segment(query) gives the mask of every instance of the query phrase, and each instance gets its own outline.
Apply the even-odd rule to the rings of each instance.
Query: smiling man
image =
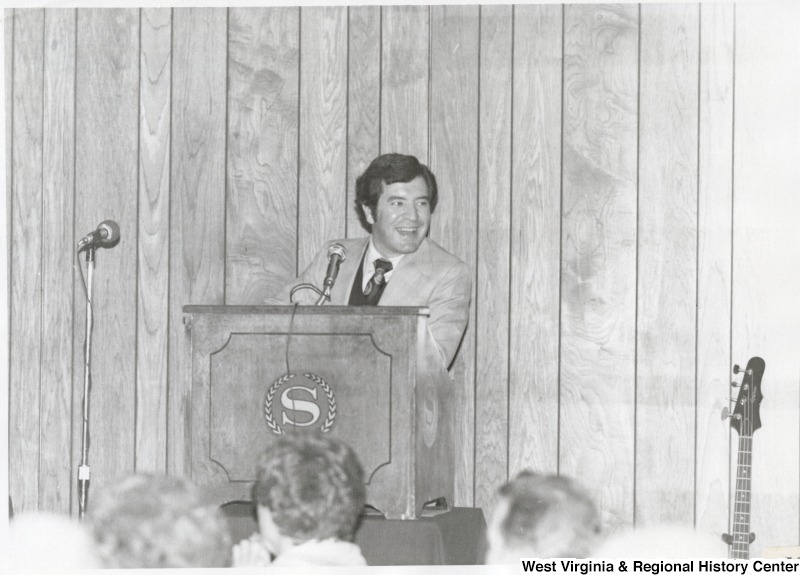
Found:
[[[468,320],[471,291],[471,276],[466,264],[427,237],[432,215],[438,202],[438,190],[435,178],[431,171],[413,156],[398,154],[384,154],[374,159],[366,170],[356,181],[356,210],[362,225],[371,235],[365,238],[334,240],[327,242],[300,276],[267,303],[289,304],[291,289],[303,282],[321,286],[326,275],[330,247],[336,243],[345,248],[347,256],[341,267],[330,295],[330,303],[334,305],[422,306],[430,308],[429,331],[446,367],[453,361]],[[314,303],[317,298],[308,291],[295,293],[295,302]]]

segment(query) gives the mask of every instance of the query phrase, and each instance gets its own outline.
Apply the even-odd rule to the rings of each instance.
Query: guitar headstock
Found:
[[[760,417],[760,405],[763,398],[761,388],[762,379],[765,368],[765,361],[759,357],[752,357],[744,370],[738,370],[738,365],[734,369],[734,374],[743,371],[744,375],[731,420],[731,426],[741,435],[749,436],[761,426]]]

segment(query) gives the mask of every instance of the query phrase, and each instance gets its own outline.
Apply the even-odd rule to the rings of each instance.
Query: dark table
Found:
[[[446,512],[435,512],[414,521],[388,520],[378,513],[365,512],[355,539],[369,565],[377,566],[394,565],[476,565],[482,563],[486,536],[486,523],[481,509],[456,507]],[[258,530],[251,502],[234,502],[221,507],[228,519],[234,543],[246,538]]]

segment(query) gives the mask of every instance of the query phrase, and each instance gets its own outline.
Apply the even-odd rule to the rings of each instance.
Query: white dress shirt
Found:
[[[384,275],[386,283],[390,280],[394,270],[397,266],[405,254],[402,254],[393,258],[388,258],[382,255],[374,246],[372,238],[370,237],[363,263],[362,274],[362,293],[375,273],[375,268],[374,264],[375,260],[380,259],[389,260],[392,264],[392,269]]]

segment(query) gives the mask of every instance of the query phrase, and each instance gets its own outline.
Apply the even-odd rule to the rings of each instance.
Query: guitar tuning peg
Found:
[[[739,365],[738,364],[734,364],[733,369],[733,373],[736,374],[740,373],[742,371]]]
[[[740,385],[741,384],[735,381],[731,381],[731,386],[734,387],[739,387]]]
[[[728,418],[732,418],[738,420],[742,419],[740,414],[731,414],[728,408],[726,407],[722,409],[721,414],[721,420],[724,420],[723,421]]]

